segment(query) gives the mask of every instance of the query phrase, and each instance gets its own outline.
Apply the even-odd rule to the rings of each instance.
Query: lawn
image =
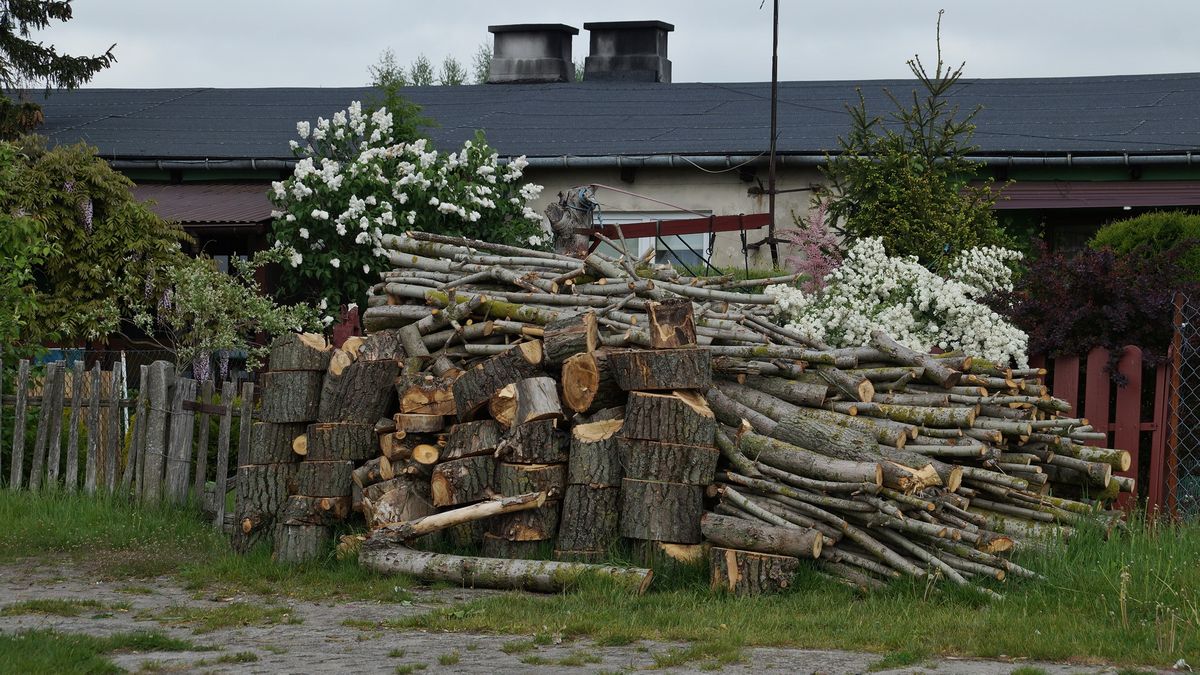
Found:
[[[585,580],[579,587],[560,595],[500,594],[408,618],[384,622],[382,628],[502,633],[523,636],[591,637],[603,644],[628,644],[644,638],[690,643],[664,659],[715,666],[737,660],[745,646],[783,646],[864,650],[919,659],[927,655],[1002,656],[1061,661],[1169,666],[1180,658],[1200,662],[1200,524],[1154,527],[1134,521],[1128,533],[1106,541],[1102,532],[1083,529],[1070,545],[1049,555],[1025,553],[1019,562],[1046,575],[1047,581],[1016,580],[989,585],[1006,596],[1000,602],[946,584],[894,583],[888,590],[865,596],[809,572],[802,572],[789,592],[774,597],[738,598],[709,592],[704,568],[685,569],[658,575],[650,592],[638,598],[598,580]],[[101,574],[122,579],[169,572],[198,592],[261,594],[270,598],[408,600],[408,580],[368,575],[352,560],[325,559],[294,568],[274,564],[265,550],[239,557],[194,513],[175,510],[142,510],[119,502],[67,497],[0,493],[0,561],[65,555],[93,566]]]

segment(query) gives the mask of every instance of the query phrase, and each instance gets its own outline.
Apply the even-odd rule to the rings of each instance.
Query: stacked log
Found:
[[[627,256],[588,255],[582,258],[416,232],[383,241],[394,267],[372,289],[364,321],[371,332],[396,329],[419,360],[410,377],[428,378],[420,414],[446,414],[445,382],[449,378],[456,419],[429,482],[433,501],[444,508],[480,504],[517,489],[544,486],[514,459],[539,448],[527,426],[553,423],[556,432],[570,438],[556,551],[562,559],[597,560],[613,542],[613,492],[617,493],[618,534],[666,549],[707,541],[714,586],[745,594],[786,589],[796,568],[808,566],[858,588],[875,588],[898,576],[935,577],[978,587],[980,580],[1033,574],[1003,557],[1006,550],[1068,535],[1081,520],[1102,517],[1115,495],[1133,490],[1126,453],[1102,447],[1108,438],[1047,393],[1040,370],[1011,368],[961,354],[927,354],[908,349],[880,331],[863,347],[834,349],[771,321],[774,297],[745,291],[747,286],[789,282],[791,276],[745,283],[725,277],[684,277],[672,268]],[[555,389],[563,412],[545,411]],[[382,476],[392,469],[379,462],[364,473]]]
[[[244,418],[241,424],[252,424],[248,451],[238,459],[233,546],[237,551],[246,552],[262,541],[270,541],[288,502],[288,484],[293,479],[299,458],[293,451],[293,440],[304,433],[306,425],[316,419],[324,373],[329,366],[332,350],[322,336],[313,334],[290,334],[278,338],[272,345],[270,353],[270,371],[262,376],[262,400],[257,422]]]

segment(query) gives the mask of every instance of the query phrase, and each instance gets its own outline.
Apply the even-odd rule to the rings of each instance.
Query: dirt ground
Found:
[[[191,627],[154,617],[172,606],[210,609],[234,601],[265,603],[263,597],[198,598],[169,577],[150,580],[114,581],[87,575],[77,566],[0,565],[0,607],[27,600],[88,599],[110,606],[129,603],[129,610],[85,612],[75,618],[32,614],[0,616],[0,632],[9,633],[32,628],[101,635],[134,630],[160,630],[222,651],[170,652],[113,655],[116,664],[131,671],[154,668],[174,672],[282,673],[393,673],[404,664],[426,664],[423,672],[490,673],[596,673],[653,669],[655,655],[684,645],[647,641],[625,646],[598,646],[584,639],[539,646],[532,652],[508,654],[501,647],[525,636],[436,633],[409,631],[364,630],[342,624],[347,620],[376,621],[411,615],[478,597],[487,591],[414,589],[411,604],[384,604],[373,602],[287,602],[288,616],[299,623],[217,629],[200,635]],[[745,649],[743,662],[723,667],[726,673],[819,673],[831,675],[866,672],[882,655],[857,652],[764,648]],[[997,661],[940,658],[883,673],[949,673],[969,675],[1006,675],[1022,665],[1039,668],[1048,674],[1117,673],[1116,669],[1020,661]],[[594,655],[600,661],[579,666],[534,665],[521,661],[532,656],[551,662],[583,653]],[[213,663],[220,655],[251,651],[258,660],[245,663]],[[660,672],[698,672],[702,663],[694,662]],[[439,664],[439,655],[458,654],[455,664]],[[390,655],[394,650],[405,650],[402,658]]]

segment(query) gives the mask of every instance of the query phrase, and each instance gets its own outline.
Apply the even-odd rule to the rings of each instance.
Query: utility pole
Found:
[[[779,17],[779,0],[773,0],[773,32],[770,127],[768,191],[769,201],[769,221],[768,238],[773,268],[777,268],[779,264],[778,246],[775,235],[776,231],[776,158],[778,81],[778,39]]]

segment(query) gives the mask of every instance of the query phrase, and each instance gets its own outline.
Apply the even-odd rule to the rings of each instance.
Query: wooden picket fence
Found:
[[[39,375],[28,360],[21,360],[13,373],[0,361],[0,393],[15,376],[14,394],[0,397],[0,430],[8,423],[10,433],[0,435],[0,443],[10,438],[10,448],[0,447],[0,480],[13,490],[83,492],[88,495],[105,494],[123,495],[148,503],[186,504],[191,500],[203,504],[208,493],[216,527],[225,525],[225,496],[230,486],[230,454],[233,417],[250,421],[255,392],[253,382],[242,383],[239,400],[237,383],[223,382],[218,393],[214,382],[175,377],[174,365],[164,360],[141,366],[137,397],[124,397],[123,372],[117,365],[104,372],[98,362],[88,371],[82,361],[48,363]],[[219,418],[214,479],[209,486],[210,417]],[[243,455],[249,447],[251,424],[239,424],[238,453]]]

